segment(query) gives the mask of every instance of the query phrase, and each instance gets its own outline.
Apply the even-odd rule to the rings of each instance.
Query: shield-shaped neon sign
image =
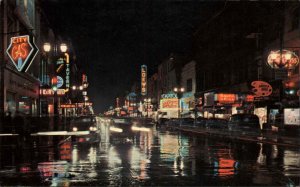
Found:
[[[10,44],[8,47],[6,52],[18,71],[21,71],[26,72],[30,66],[34,58],[38,52],[38,49],[34,42],[34,38],[29,36],[30,35],[26,35],[22,36],[12,37],[11,40]]]

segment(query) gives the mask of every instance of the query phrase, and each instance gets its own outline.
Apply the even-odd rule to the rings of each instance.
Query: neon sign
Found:
[[[178,99],[176,98],[172,98],[168,99],[161,99],[160,103],[160,107],[163,109],[167,108],[171,109],[171,108],[175,109],[178,108]]]
[[[236,95],[234,94],[227,94],[221,93],[219,94],[215,94],[215,101],[219,102],[220,103],[234,103],[236,100]]]
[[[146,65],[142,65],[141,68],[141,95],[147,95],[147,67]]]
[[[51,89],[40,89],[40,95],[47,96],[54,96],[54,91]],[[57,91],[56,91],[58,96],[62,96],[65,95],[65,90],[63,89],[57,89]]]
[[[65,53],[66,61],[66,78],[65,79],[66,91],[68,91],[70,87],[70,68],[69,57],[68,53]]]
[[[262,81],[253,81],[251,84],[252,88],[252,92],[255,94],[254,97],[264,97],[269,96],[271,95],[273,90],[271,85],[269,83]]]
[[[34,42],[34,38],[33,37],[29,37],[29,35],[26,35],[22,36],[12,37],[9,45],[6,52],[9,57],[19,72],[20,71],[27,71],[31,63],[38,52],[38,48],[36,46]]]
[[[299,58],[294,52],[287,50],[281,50],[283,51],[278,50],[276,51],[271,51],[267,59],[267,62],[270,67],[277,69],[286,69],[290,70],[295,68],[299,63]]]

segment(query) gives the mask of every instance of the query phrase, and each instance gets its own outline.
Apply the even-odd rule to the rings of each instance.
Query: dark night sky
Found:
[[[157,65],[171,53],[186,53],[190,51],[191,47],[192,35],[200,25],[204,23],[225,5],[221,2],[215,3],[196,1],[168,0],[164,1],[160,0],[153,1],[139,0],[134,1],[96,0],[44,0],[43,5],[54,30],[55,30],[64,37],[70,37],[74,46],[79,66],[87,73],[90,85],[88,91],[89,96],[94,103],[94,108],[96,112],[100,112],[113,105],[115,97],[124,93],[129,90],[134,81],[139,79],[140,65],[147,64],[149,68],[150,73],[156,71]]]

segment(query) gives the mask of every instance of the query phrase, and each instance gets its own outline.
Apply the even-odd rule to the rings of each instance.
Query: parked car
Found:
[[[177,118],[169,118],[171,119],[167,121],[166,124],[167,125],[179,125],[180,123],[179,119]]]
[[[213,128],[223,129],[227,129],[228,127],[228,120],[219,118],[210,118],[208,119],[207,119],[205,123],[205,127],[208,129]]]
[[[209,119],[202,117],[198,117],[196,120],[195,125],[198,127],[205,127],[206,121]]]
[[[194,124],[194,119],[192,118],[181,118],[179,124],[180,125],[193,126]]]
[[[259,117],[257,115],[251,114],[235,114],[231,116],[229,120],[228,125],[229,130],[238,130],[255,131],[260,131],[261,129],[259,121]]]
[[[159,118],[157,123],[158,125],[159,126],[166,125],[166,122],[170,120],[167,118]]]

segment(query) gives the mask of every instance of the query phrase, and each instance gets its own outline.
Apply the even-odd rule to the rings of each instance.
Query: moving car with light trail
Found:
[[[70,128],[74,135],[72,136],[72,140],[81,143],[95,143],[100,141],[100,136],[98,124],[95,116],[81,116],[77,118],[76,118],[73,120],[71,122]],[[87,132],[86,135],[82,135],[82,132]],[[77,132],[78,134],[78,135],[76,134]]]

